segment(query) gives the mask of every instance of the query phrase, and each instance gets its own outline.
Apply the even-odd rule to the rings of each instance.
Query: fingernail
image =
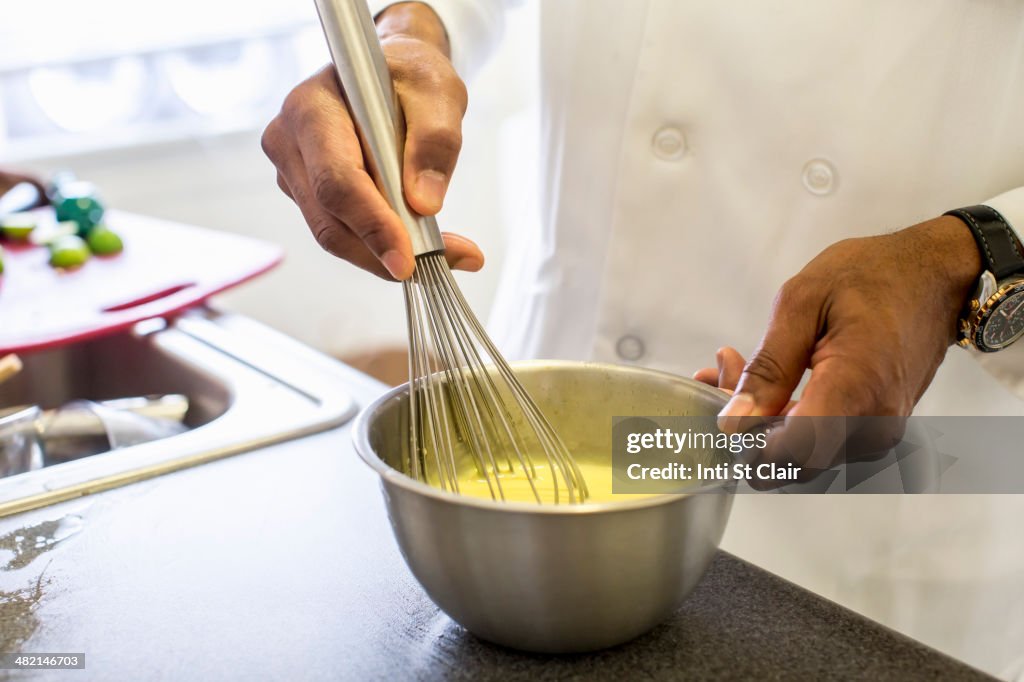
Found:
[[[748,393],[736,393],[729,401],[720,412],[717,419],[719,430],[727,432],[735,432],[738,428],[738,423],[740,419],[750,416],[754,411],[755,407],[755,403],[752,395]]]
[[[414,188],[416,195],[425,206],[435,213],[441,209],[447,185],[447,179],[445,175],[437,171],[429,170],[421,172],[417,177]]]
[[[479,258],[472,256],[465,256],[456,260],[452,265],[452,269],[458,269],[472,271],[476,271],[482,268],[482,264]]]
[[[408,276],[406,259],[396,250],[390,250],[381,255],[381,260],[388,271],[395,279],[402,280]]]

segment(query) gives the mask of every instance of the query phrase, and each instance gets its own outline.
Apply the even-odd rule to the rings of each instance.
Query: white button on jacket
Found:
[[[831,193],[835,187],[836,181],[836,172],[832,166],[828,161],[821,159],[814,159],[806,164],[804,168],[802,177],[804,185],[809,192],[816,195],[823,196]]]
[[[843,238],[884,233],[931,218],[955,207],[988,202],[1024,232],[1024,2],[961,0],[769,0],[542,0],[540,7],[543,150],[539,173],[541,229],[516,243],[492,319],[492,332],[509,356],[620,360],[636,350],[624,339],[644,329],[639,363],[687,375],[712,363],[716,348],[729,343],[749,355],[761,336],[777,288],[827,246]],[[1024,650],[1024,548],[1019,529],[1024,510],[1022,498],[887,497],[849,499],[788,496],[740,496],[726,538],[726,547],[905,632],[997,674]],[[1024,415],[1024,342],[978,362],[967,352],[953,348],[917,413]],[[502,0],[429,0],[448,28],[456,66],[464,71],[483,57],[502,32]]]
[[[619,339],[616,345],[616,351],[619,358],[626,361],[634,362],[640,360],[644,354],[644,345],[641,339],[632,335],[626,335]]]
[[[654,153],[658,158],[668,161],[674,161],[683,158],[686,154],[686,141],[682,132],[676,128],[672,127],[666,127],[659,130],[655,135],[653,141],[653,147]]]

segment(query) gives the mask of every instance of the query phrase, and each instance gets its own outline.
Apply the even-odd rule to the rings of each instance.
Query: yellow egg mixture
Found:
[[[592,503],[626,501],[654,496],[656,493],[627,494],[621,493],[615,495],[612,491],[612,469],[610,465],[598,463],[578,463],[578,467],[586,483],[588,491],[586,502]],[[505,501],[526,502],[537,502],[524,469],[518,466],[511,472],[505,472],[498,474]],[[469,470],[458,475],[459,494],[488,499],[492,498],[491,490],[486,480],[474,470]],[[553,503],[555,499],[555,491],[550,470],[546,464],[535,464],[536,475],[533,481],[542,503]],[[558,475],[558,503],[565,503],[569,501],[568,492],[563,478]],[[501,499],[495,486],[494,496]],[[496,485],[492,479],[491,486]]]

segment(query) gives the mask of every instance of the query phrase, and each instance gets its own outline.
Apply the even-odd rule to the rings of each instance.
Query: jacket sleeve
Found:
[[[1015,394],[1024,399],[1024,338],[1005,349],[995,353],[983,353],[973,350],[971,351],[985,369],[1011,389]],[[983,203],[999,212],[1014,229],[1019,239],[1024,235],[1024,187],[1017,187]]]
[[[486,60],[501,37],[504,29],[504,12],[507,7],[518,4],[519,0],[420,0],[431,7],[439,17],[444,25],[450,41],[452,62],[461,77],[467,81]],[[392,4],[396,4],[396,0],[369,0],[370,12],[375,16]]]

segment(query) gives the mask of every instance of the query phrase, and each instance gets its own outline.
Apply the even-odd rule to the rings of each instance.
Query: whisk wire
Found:
[[[457,301],[467,322],[471,326],[498,370],[517,399],[524,406],[523,413],[530,422],[541,444],[552,472],[552,476],[556,477],[556,467],[565,482],[571,501],[581,502],[589,493],[582,475],[575,461],[564,444],[490,339],[477,318],[461,295],[457,295],[458,290],[450,271],[445,271],[449,291],[453,293],[453,299]],[[558,487],[556,478],[556,500]]]
[[[503,475],[513,473],[517,464],[536,502],[544,499],[538,485],[538,469],[530,452],[542,453],[550,476],[554,503],[560,502],[563,484],[569,502],[582,502],[588,494],[583,477],[568,450],[491,341],[461,293],[441,252],[417,256],[413,277],[404,283],[410,344],[410,473],[427,481],[432,467],[441,488],[459,492],[458,451],[467,455],[494,500],[507,498],[502,483]]]
[[[414,321],[414,299],[410,281],[405,281],[403,285],[403,294],[405,306],[408,335],[409,340],[408,369],[410,380],[409,409],[409,424],[410,440],[406,463],[407,471],[415,478],[422,478],[422,471],[419,466],[418,458],[420,452],[418,428],[419,420],[419,409],[417,395],[418,391],[414,385],[419,375],[416,353],[416,345],[413,341],[417,325]]]
[[[426,480],[425,462],[427,442],[431,445],[440,487],[458,492],[458,481],[453,462],[442,456],[442,452],[450,452],[453,448],[446,403],[440,387],[430,379],[437,372],[436,361],[430,354],[426,334],[431,325],[425,323],[424,302],[414,287],[414,282],[406,281],[403,286],[409,316],[410,360],[411,373],[410,410],[412,422],[410,441],[410,456],[415,465],[412,471],[414,476]],[[439,425],[444,434],[438,434]],[[442,447],[441,436],[446,447]]]
[[[435,260],[442,260],[442,256],[424,256],[417,259],[417,269],[421,270],[421,283],[432,332],[435,340],[435,347],[441,357],[445,380],[441,385],[454,400],[465,426],[464,431],[479,474],[486,481],[493,498],[504,497],[496,458],[479,403],[470,382],[477,382],[475,369],[472,360],[473,345],[465,329],[455,322],[443,296],[439,296],[433,279],[437,273]],[[454,453],[449,459],[454,460]]]
[[[495,383],[491,372],[486,370],[486,363],[474,344],[467,344],[472,361],[466,364],[477,390],[485,395],[485,399],[481,401],[488,412],[493,432],[499,435],[503,434],[525,473],[527,482],[535,499],[540,503],[541,497],[535,483],[536,470],[531,458],[524,455],[526,444],[517,434],[506,415],[513,414]],[[472,316],[472,321],[476,322],[475,317],[458,290],[447,266],[434,263],[429,263],[428,268],[439,284],[441,289],[439,298],[444,302],[448,319],[459,319],[459,313]],[[462,335],[468,338],[473,331],[480,338],[481,327],[468,324],[468,329],[462,329]],[[507,472],[513,471],[514,466],[506,450]],[[555,478],[554,499],[558,503],[558,486]],[[492,362],[496,351],[487,353]],[[499,422],[502,429],[496,428]]]

